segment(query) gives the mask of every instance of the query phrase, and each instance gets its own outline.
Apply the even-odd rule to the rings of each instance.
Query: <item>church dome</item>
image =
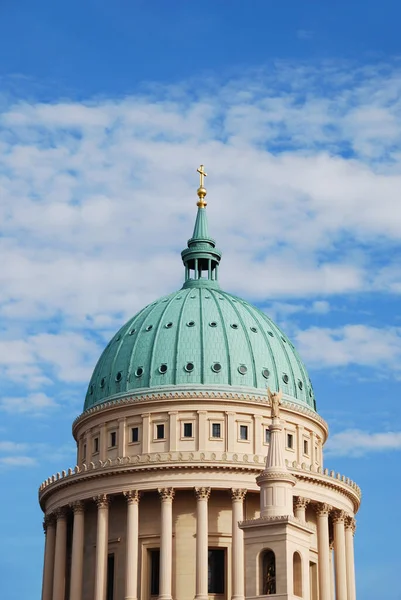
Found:
[[[214,240],[209,236],[206,215],[205,191],[202,174],[199,192],[198,212],[193,235],[182,255],[185,271],[185,283],[181,289],[148,305],[133,317],[116,333],[103,352],[94,370],[86,396],[84,410],[101,403],[151,389],[176,388],[195,390],[199,387],[223,391],[238,390],[246,393],[265,392],[267,385],[274,391],[282,390],[285,398],[314,410],[316,406],[311,382],[304,366],[290,340],[269,317],[253,305],[220,289],[217,276],[221,253],[216,249]]]

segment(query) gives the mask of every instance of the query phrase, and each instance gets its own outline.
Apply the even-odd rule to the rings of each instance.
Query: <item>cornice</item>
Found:
[[[138,455],[131,457],[120,457],[114,460],[100,461],[65,471],[48,478],[39,488],[39,500],[42,506],[45,500],[62,488],[87,480],[102,477],[111,477],[126,473],[137,473],[141,471],[162,471],[176,469],[233,471],[245,473],[253,473],[255,478],[263,472],[265,456],[222,452],[168,452]],[[360,488],[350,479],[333,471],[309,468],[305,463],[299,464],[295,462],[291,463],[287,461],[288,473],[300,481],[306,481],[335,491],[342,494],[352,501],[355,514],[359,507],[361,495]],[[182,487],[186,488],[184,479]]]

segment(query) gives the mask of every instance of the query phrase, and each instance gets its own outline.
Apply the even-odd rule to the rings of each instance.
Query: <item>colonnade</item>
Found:
[[[329,504],[314,504],[317,517],[318,572],[319,584],[319,600],[356,600],[353,535],[355,531],[355,520],[344,511],[333,509]],[[329,519],[331,515],[333,530],[333,540],[330,540],[329,531]],[[333,575],[332,554],[334,551],[334,582]]]
[[[324,503],[314,504],[317,526],[319,600],[356,600],[353,535],[355,530],[355,520],[344,512]],[[82,600],[84,547],[85,505],[81,500],[66,506],[45,517],[44,527],[46,535],[42,595],[42,600],[65,600],[67,551],[67,519],[68,509],[72,510],[73,522],[69,600]],[[160,557],[159,600],[172,600],[172,579],[173,502],[176,491],[172,488],[159,488],[158,492],[160,499]],[[209,487],[194,488],[196,499],[196,571],[195,600],[208,600],[208,503],[211,491]],[[125,600],[137,600],[138,580],[139,515],[140,490],[123,491],[127,504],[127,536],[126,541]],[[231,489],[232,513],[232,550],[231,554],[232,600],[244,600],[245,579],[243,530],[237,524],[244,519],[243,506],[246,489]],[[105,600],[107,581],[108,531],[110,498],[104,493],[93,498],[97,506],[97,520],[94,600]],[[303,522],[306,522],[306,508],[311,500],[296,496],[294,504],[294,516]],[[333,536],[330,536],[329,519],[331,519]],[[334,575],[333,570],[333,553],[334,557]]]
[[[42,600],[65,600],[67,545],[67,516],[68,508],[64,507],[45,517],[44,526],[46,536],[42,596]],[[173,578],[172,565],[172,526],[173,522],[172,509],[175,492],[174,488],[160,488],[158,491],[161,503],[160,520],[160,557],[159,600],[172,600],[172,582]],[[196,588],[195,599],[200,600],[208,600],[208,501],[212,489],[208,487],[194,488],[196,499]],[[125,581],[125,600],[137,600],[138,578],[139,506],[141,492],[138,489],[123,492],[127,502],[127,531]],[[244,600],[244,555],[243,532],[238,527],[238,522],[243,520],[243,503],[246,493],[245,489],[231,489],[232,507],[232,600]],[[95,565],[94,600],[105,600],[107,581],[108,527],[110,498],[104,493],[93,498],[97,506],[96,560]],[[73,512],[73,522],[71,567],[69,600],[82,600],[85,507],[83,502],[78,501],[68,506]]]

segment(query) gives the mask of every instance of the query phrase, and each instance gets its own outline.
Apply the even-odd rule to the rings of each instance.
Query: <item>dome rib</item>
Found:
[[[256,369],[256,365],[255,358],[251,342],[250,341],[249,336],[246,325],[244,322],[243,318],[240,313],[240,312],[232,301],[231,304],[240,322],[243,329],[248,348],[250,359],[252,363],[253,379],[254,387],[257,387]],[[239,301],[242,305],[242,301],[238,298],[238,303]]]
[[[199,289],[199,303],[200,323],[199,327],[200,333],[200,357],[201,365],[200,363],[201,384],[204,384],[205,378],[205,359],[203,350],[204,346],[203,320],[203,304],[202,289]]]
[[[280,384],[278,378],[278,371],[276,362],[273,351],[270,344],[267,333],[265,331],[266,322],[262,324],[260,320],[259,320],[261,316],[265,322],[265,317],[262,312],[260,316],[256,310],[256,315],[251,315],[255,319],[261,331],[270,355],[272,363],[274,367],[275,387],[278,391],[280,388]],[[245,307],[250,315],[252,313],[246,305]]]
[[[136,349],[140,339],[140,334],[144,324],[146,318],[149,311],[146,312],[147,307],[131,320],[128,329],[127,327],[128,333],[134,326],[136,327],[139,320],[138,328],[139,330],[134,340],[132,348],[130,354],[128,366],[129,382],[131,385],[126,387],[135,388],[134,384],[133,386],[134,380],[132,379],[133,369],[134,365],[133,364],[135,357]],[[141,316],[144,318],[140,321]]]
[[[179,315],[177,323],[177,333],[175,343],[175,350],[174,354],[175,358],[174,373],[174,384],[177,384],[178,367],[178,351],[179,343],[181,338],[182,324],[182,319],[185,307],[187,303],[190,296],[190,291],[189,289],[182,304]]]
[[[154,378],[154,361],[156,350],[158,347],[157,343],[159,338],[160,332],[163,326],[163,322],[165,315],[169,308],[173,303],[176,299],[176,295],[172,295],[169,301],[166,302],[166,306],[164,308],[161,312],[156,330],[154,336],[151,351],[149,363],[149,386],[151,386],[152,381]],[[160,304],[160,302],[157,302],[154,308],[158,307]]]
[[[216,305],[218,314],[220,315],[221,323],[225,345],[226,356],[227,366],[228,380],[232,385],[232,372],[230,356],[229,349],[228,338],[223,316],[221,308],[219,304],[219,299],[217,295],[211,289],[210,291]]]

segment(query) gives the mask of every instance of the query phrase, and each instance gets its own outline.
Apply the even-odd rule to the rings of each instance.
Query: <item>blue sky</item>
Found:
[[[307,365],[314,385],[319,412],[329,423],[331,435],[327,445],[326,465],[354,479],[364,490],[356,538],[358,600],[376,600],[378,590],[386,581],[386,600],[399,600],[399,518],[401,426],[400,405],[401,355],[400,295],[401,291],[401,55],[399,29],[401,6],[397,1],[220,1],[96,1],[59,3],[2,0],[0,11],[0,245],[2,259],[0,267],[0,472],[2,480],[0,570],[4,599],[40,596],[43,541],[36,489],[47,476],[75,464],[70,424],[81,411],[88,380],[102,348],[122,323],[148,302],[179,287],[184,276],[179,254],[191,232],[195,215],[196,167],[206,164],[210,227],[222,250],[221,281],[224,288],[257,304],[279,323],[296,344]]]

